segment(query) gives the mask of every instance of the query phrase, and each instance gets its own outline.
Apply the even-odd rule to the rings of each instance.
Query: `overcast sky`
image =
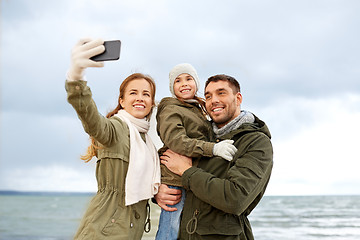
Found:
[[[204,83],[209,76],[222,73],[234,76],[240,82],[243,96],[242,108],[251,111],[267,123],[271,131],[274,150],[274,165],[273,172],[266,195],[279,195],[360,194],[360,157],[358,152],[360,129],[360,2],[356,0],[318,0],[200,1],[74,0],[56,1],[34,0],[1,0],[1,59],[0,190],[43,191],[96,191],[95,160],[86,165],[78,157],[86,151],[89,141],[72,107],[67,103],[64,85],[65,75],[70,63],[71,48],[81,37],[102,38],[106,40],[120,39],[122,43],[120,61],[106,62],[104,69],[87,69],[86,76],[99,110],[104,115],[116,106],[119,85],[124,78],[134,72],[141,72],[151,75],[157,83],[157,101],[170,94],[168,86],[168,72],[177,63],[189,62],[197,69],[201,82],[200,96],[203,94]],[[162,145],[152,128],[152,136],[158,147]]]

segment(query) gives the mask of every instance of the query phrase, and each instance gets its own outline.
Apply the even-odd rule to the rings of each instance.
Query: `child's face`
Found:
[[[186,73],[182,73],[184,74],[181,74],[175,79],[174,84],[174,92],[177,97],[184,100],[193,99],[195,95],[197,88],[196,90],[196,85],[195,81],[192,76]]]

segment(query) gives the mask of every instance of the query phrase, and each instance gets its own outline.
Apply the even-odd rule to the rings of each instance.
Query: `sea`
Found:
[[[260,203],[249,216],[255,239],[260,240],[297,240],[301,239],[308,240],[360,240],[360,196],[264,196]],[[93,193],[35,193],[1,192],[0,197],[0,240],[69,240],[73,238],[81,218],[87,208]],[[151,204],[151,212],[152,230],[143,236],[143,240],[155,239],[160,210],[157,205]]]

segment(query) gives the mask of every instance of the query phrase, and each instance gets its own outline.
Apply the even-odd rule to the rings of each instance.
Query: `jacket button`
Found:
[[[133,223],[130,223],[130,228],[133,228],[134,224],[133,226]]]
[[[216,139],[216,142],[220,142],[220,139]]]
[[[78,86],[75,86],[76,91],[77,90],[80,90],[80,86],[76,85]]]
[[[139,213],[135,211],[135,217],[136,219],[140,219],[140,214]]]

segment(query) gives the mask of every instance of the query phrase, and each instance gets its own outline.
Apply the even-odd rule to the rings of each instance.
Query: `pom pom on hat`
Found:
[[[174,91],[174,82],[177,77],[182,74],[186,73],[192,76],[196,84],[196,92],[199,88],[199,79],[196,71],[194,67],[190,64],[186,63],[181,63],[183,64],[179,64],[172,68],[169,74],[169,87],[173,97],[176,97]]]

